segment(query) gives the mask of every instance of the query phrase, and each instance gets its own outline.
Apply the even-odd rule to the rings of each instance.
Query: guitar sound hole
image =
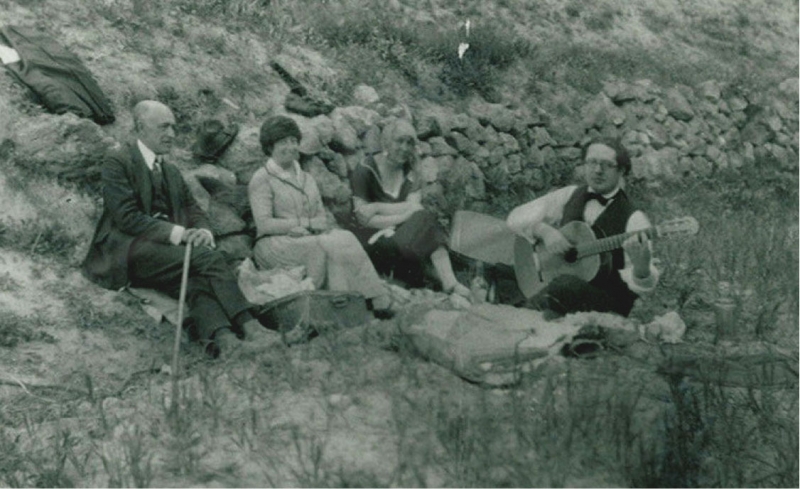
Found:
[[[576,248],[571,248],[565,252],[564,256],[564,260],[569,263],[573,263],[577,261],[578,257]]]

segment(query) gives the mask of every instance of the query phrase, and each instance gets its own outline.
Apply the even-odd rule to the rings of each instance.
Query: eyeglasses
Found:
[[[617,162],[612,160],[604,160],[590,159],[585,162],[587,166],[592,167],[598,167],[604,171],[608,171],[619,168]]]

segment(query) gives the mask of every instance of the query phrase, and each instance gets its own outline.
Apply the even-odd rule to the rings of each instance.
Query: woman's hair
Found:
[[[268,119],[261,125],[259,137],[262,149],[265,155],[270,156],[275,143],[287,137],[295,137],[299,142],[302,138],[302,134],[296,122],[291,118],[284,116],[275,116]]]
[[[400,126],[407,125],[411,130],[412,134],[416,137],[416,132],[412,123],[408,119],[392,117],[386,122],[381,133],[381,147],[386,151]],[[407,162],[404,168],[405,173],[411,172],[416,162],[416,158],[414,161]]]
[[[620,138],[603,138],[596,140],[583,147],[581,159],[584,160],[589,147],[595,144],[602,144],[610,148],[615,151],[617,167],[622,170],[622,175],[628,175],[631,170],[631,164],[630,155],[626,148],[622,144]]]

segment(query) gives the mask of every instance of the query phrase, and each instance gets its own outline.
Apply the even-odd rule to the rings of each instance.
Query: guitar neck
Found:
[[[578,259],[615,250],[621,248],[625,240],[631,236],[644,232],[651,240],[657,237],[656,227],[651,227],[645,229],[611,236],[595,240],[591,242],[578,244],[576,247]]]

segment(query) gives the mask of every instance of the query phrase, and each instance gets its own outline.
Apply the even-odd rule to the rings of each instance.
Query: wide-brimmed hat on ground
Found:
[[[210,162],[217,160],[230,145],[238,134],[239,128],[237,124],[231,124],[226,127],[224,123],[216,119],[211,119],[203,122],[198,129],[197,134],[197,139],[192,148],[193,154],[199,159],[203,161]]]

